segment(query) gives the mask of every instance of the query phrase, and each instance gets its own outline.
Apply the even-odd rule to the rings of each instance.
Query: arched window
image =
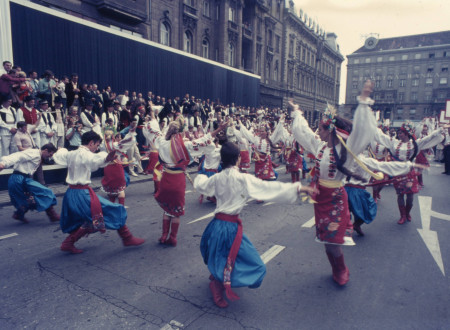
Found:
[[[233,44],[231,43],[229,43],[228,46],[228,59],[230,67],[235,65],[235,49]]]
[[[260,67],[260,58],[259,54],[256,55],[255,64],[255,69],[256,73],[260,75],[261,72]]]
[[[192,35],[190,31],[186,31],[184,34],[184,49],[183,49],[185,52],[192,53],[193,40]]]
[[[210,59],[209,58],[209,42],[205,37],[202,42],[202,57]]]
[[[160,43],[167,46],[170,46],[170,27],[168,23],[164,22],[161,24],[160,31]]]

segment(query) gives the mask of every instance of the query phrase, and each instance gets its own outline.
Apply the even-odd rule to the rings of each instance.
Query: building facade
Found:
[[[373,80],[375,85],[373,96],[375,101],[374,110],[380,110],[381,118],[388,118],[398,127],[404,120],[419,121],[425,117],[438,116],[445,107],[446,100],[450,98],[449,76],[450,56],[450,31],[391,38],[379,39],[372,37],[367,38],[363,46],[348,56],[346,95],[346,112],[350,115],[356,108],[357,104],[356,97],[359,93],[365,81],[369,78]]]
[[[271,107],[282,107],[290,96],[312,115],[315,104],[317,109],[323,110],[327,102],[337,104],[339,97],[341,63],[344,59],[340,53],[335,34],[326,33],[300,10],[295,9],[293,1],[285,0],[30,0],[35,3],[53,8],[84,19],[189,53],[261,76],[260,101],[261,105]]]

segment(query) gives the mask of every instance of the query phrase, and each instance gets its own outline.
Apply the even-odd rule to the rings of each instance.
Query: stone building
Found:
[[[450,54],[450,31],[381,39],[372,36],[367,38],[363,46],[348,56],[346,95],[346,111],[350,114],[357,106],[356,97],[359,93],[365,80],[369,78],[375,82],[373,97],[375,101],[374,110],[380,110],[381,118],[389,118],[397,127],[405,120],[419,121],[426,117],[439,116],[441,110],[445,110],[445,101],[450,98],[449,76]]]
[[[307,112],[308,116],[314,119],[313,108],[323,111],[327,102],[337,104],[339,97],[341,63],[343,59],[336,41],[337,36],[333,33],[327,33],[302,11],[295,9],[293,1],[283,0],[75,0],[30,0],[33,2],[118,30],[173,48],[255,74],[260,75],[260,105],[271,107],[283,107],[289,97],[293,97]]]

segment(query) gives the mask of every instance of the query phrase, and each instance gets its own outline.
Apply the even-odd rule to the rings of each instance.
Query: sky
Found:
[[[450,30],[450,0],[344,0],[294,0],[297,15],[301,9],[327,32],[332,32],[336,34],[341,53],[345,57],[364,45],[365,38],[373,34],[379,38],[387,38],[435,32]],[[345,103],[345,95],[347,64],[346,59],[342,64],[340,103]]]

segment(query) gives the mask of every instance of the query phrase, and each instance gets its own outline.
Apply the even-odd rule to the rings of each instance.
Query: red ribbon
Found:
[[[231,274],[233,270],[236,258],[242,241],[243,233],[242,221],[239,219],[239,215],[232,215],[221,213],[215,214],[215,218],[224,221],[232,222],[233,223],[237,223],[238,227],[237,232],[227,258],[227,263],[224,269],[224,274],[223,283],[225,290],[226,295],[228,299],[232,301],[240,299],[238,295],[231,289]]]
[[[93,190],[89,185],[69,185],[69,188],[74,189],[86,190],[85,189],[89,190],[91,207],[92,224],[93,228],[89,228],[94,230],[95,231],[99,231],[102,233],[106,232],[102,210],[101,204],[99,199],[98,197]]]

